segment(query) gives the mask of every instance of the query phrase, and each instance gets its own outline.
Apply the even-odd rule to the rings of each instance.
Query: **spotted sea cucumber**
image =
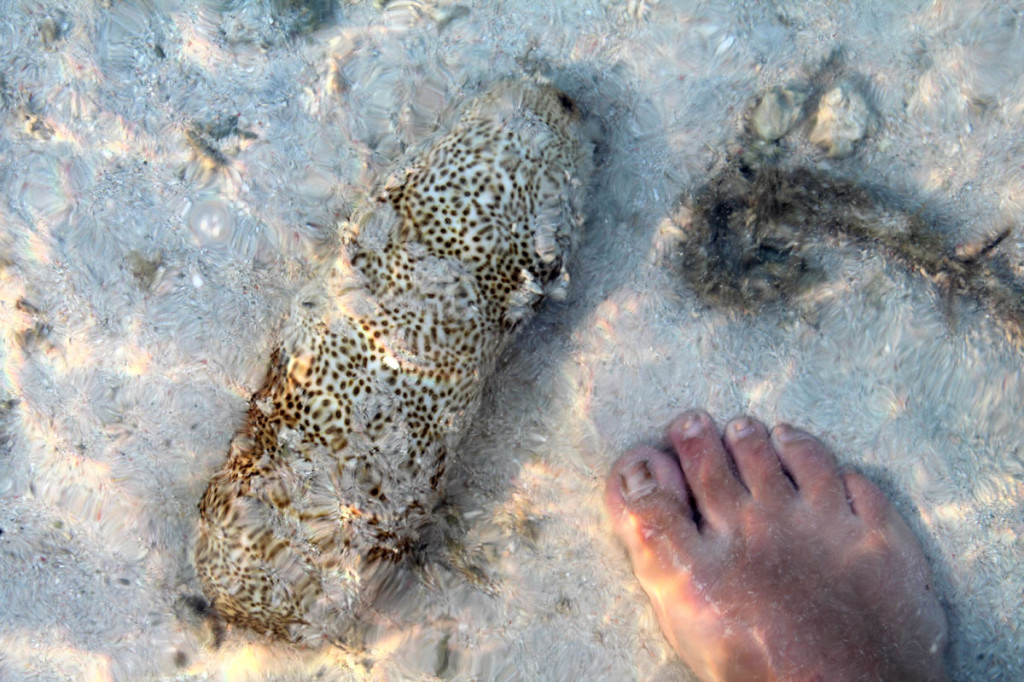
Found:
[[[582,199],[592,158],[579,110],[571,98],[550,84],[527,80],[501,83],[471,102],[451,130],[428,142],[384,183],[383,190],[345,225],[340,253],[325,294],[299,300],[271,360],[264,386],[253,396],[245,425],[234,438],[226,465],[212,478],[200,504],[200,528],[194,557],[202,588],[218,618],[281,638],[313,644],[340,637],[355,611],[366,601],[365,567],[402,556],[417,542],[443,492],[446,466],[477,407],[482,386],[503,347],[544,297],[563,295],[568,282],[567,259],[582,227]]]

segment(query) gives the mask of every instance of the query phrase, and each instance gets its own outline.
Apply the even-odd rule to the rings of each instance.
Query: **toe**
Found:
[[[686,485],[678,464],[671,456],[650,448],[641,448],[624,455],[615,464],[606,480],[605,503],[615,532],[626,546],[638,575],[669,565],[674,560],[688,561],[694,545],[700,538],[689,503]]]
[[[700,411],[691,411],[681,416],[669,427],[669,437],[676,450],[688,486],[693,495],[698,511],[712,528],[723,529],[730,526],[740,505],[749,498],[749,494],[731,469],[728,454],[713,422],[707,413]]]
[[[616,518],[642,502],[648,497],[656,493],[671,503],[674,509],[692,518],[685,481],[678,464],[666,453],[647,447],[642,447],[633,450],[619,458],[614,464],[606,480],[606,506],[612,516]]]
[[[889,503],[883,492],[871,481],[859,473],[850,471],[842,473],[842,479],[849,504],[854,513],[870,525],[880,525],[886,522],[889,508]]]
[[[781,502],[791,499],[795,493],[793,485],[783,472],[777,455],[770,442],[768,433],[763,424],[747,417],[741,417],[730,422],[725,429],[725,443],[736,464],[741,479],[754,498],[765,504]]]
[[[772,431],[772,440],[780,461],[795,483],[800,495],[819,505],[839,509],[846,499],[846,494],[838,472],[836,460],[820,441],[804,431],[785,424],[780,424]]]

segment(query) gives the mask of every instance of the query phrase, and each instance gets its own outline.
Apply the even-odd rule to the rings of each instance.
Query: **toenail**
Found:
[[[689,414],[683,418],[681,425],[681,430],[684,437],[693,438],[700,436],[705,429],[704,420],[700,414]]]
[[[639,460],[629,465],[620,475],[620,489],[627,502],[632,502],[653,492],[656,486],[656,482],[648,460]]]
[[[734,437],[739,439],[743,439],[753,435],[756,429],[754,421],[746,417],[742,417],[734,420],[729,424]]]
[[[773,432],[773,436],[779,443],[791,443],[808,437],[808,434],[800,430],[784,424],[776,426]]]

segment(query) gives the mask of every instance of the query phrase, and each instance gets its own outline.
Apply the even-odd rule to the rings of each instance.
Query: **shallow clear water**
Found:
[[[657,441],[672,415],[701,404],[721,421],[745,411],[769,422],[788,420],[823,436],[842,462],[858,467],[885,488],[925,545],[953,630],[951,661],[956,679],[1009,679],[1024,668],[1023,361],[991,316],[968,299],[947,302],[933,284],[884,254],[822,234],[819,246],[828,277],[794,299],[745,315],[700,301],[679,273],[674,241],[685,220],[676,203],[704,184],[736,146],[751,104],[770,86],[807,80],[838,47],[871,106],[871,124],[849,158],[828,159],[797,130],[784,152],[811,167],[882,186],[940,216],[950,243],[969,243],[1010,224],[1001,252],[1018,278],[1024,271],[1024,73],[1021,9],[996,2],[781,2],[738,2],[225,3],[100,2],[77,6],[0,0],[0,600],[0,677],[15,679],[253,678],[494,679],[685,679],[604,521],[599,494],[609,463],[629,445]],[[236,632],[217,650],[181,600],[197,590],[189,557],[200,494],[224,455],[262,373],[281,317],[328,250],[336,226],[407,149],[448,118],[451,107],[496,79],[538,71],[552,77],[590,112],[601,136],[587,227],[568,301],[547,306],[509,351],[488,391],[483,412],[451,474],[452,522],[463,528],[464,571],[435,568],[395,584],[364,652],[298,652]]]

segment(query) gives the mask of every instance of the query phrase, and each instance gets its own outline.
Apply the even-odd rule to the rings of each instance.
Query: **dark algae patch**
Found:
[[[728,157],[708,183],[682,200],[689,213],[689,224],[683,226],[678,255],[683,278],[700,297],[713,304],[751,312],[765,305],[788,300],[828,278],[821,262],[822,247],[829,243],[850,244],[882,253],[908,269],[926,277],[936,285],[950,303],[961,297],[984,307],[1003,328],[1014,347],[1024,350],[1024,282],[999,248],[1014,228],[1000,225],[984,237],[968,244],[955,244],[950,238],[950,220],[928,205],[813,164],[792,162],[785,148],[760,135],[752,124],[737,147],[742,150]]]

